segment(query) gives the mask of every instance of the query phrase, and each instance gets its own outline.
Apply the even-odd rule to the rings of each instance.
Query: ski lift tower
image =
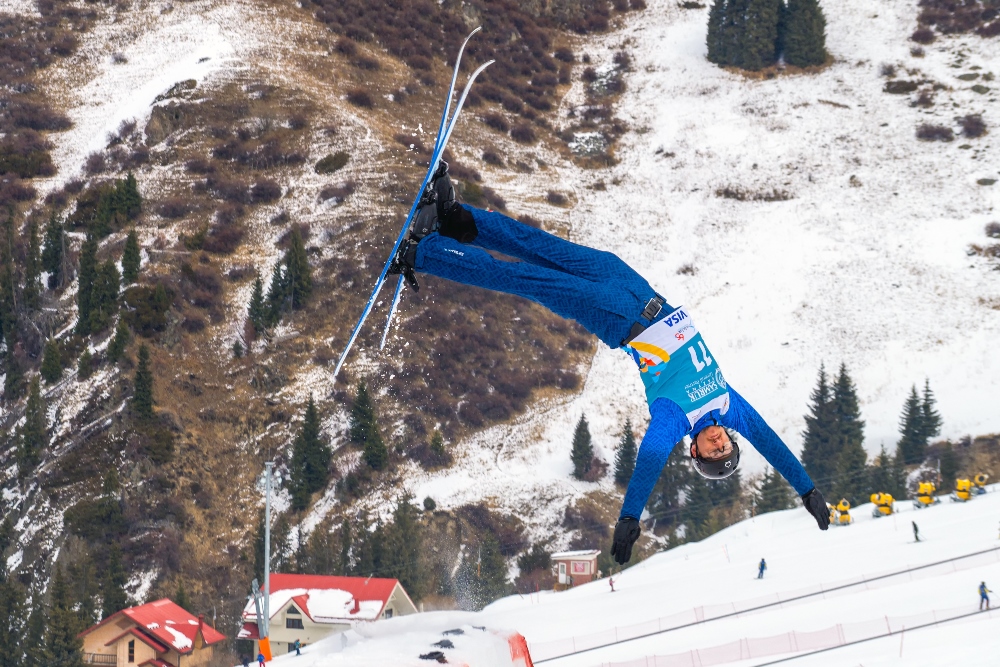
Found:
[[[258,626],[260,651],[266,661],[272,661],[272,656],[269,639],[269,627],[270,611],[269,607],[270,597],[270,509],[271,483],[271,473],[274,463],[268,460],[265,464],[265,514],[264,557],[264,580],[262,605],[258,604]],[[258,589],[254,593],[258,596]],[[261,605],[263,609],[262,614],[260,609]],[[256,589],[256,579],[254,585]]]

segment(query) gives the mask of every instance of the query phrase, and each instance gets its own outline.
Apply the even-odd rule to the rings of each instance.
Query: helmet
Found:
[[[694,469],[705,478],[716,480],[723,479],[733,474],[739,465],[740,452],[735,432],[729,429],[725,429],[732,445],[732,450],[729,455],[723,458],[710,460],[697,455],[692,456]],[[697,452],[696,448],[692,446],[692,452]],[[696,433],[693,437],[697,437]]]

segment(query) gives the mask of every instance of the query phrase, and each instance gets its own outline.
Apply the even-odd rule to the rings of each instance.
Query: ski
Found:
[[[385,281],[390,265],[407,233],[419,202],[439,163],[447,142],[472,83],[479,74],[494,61],[489,61],[480,66],[472,75],[464,90],[450,123],[449,113],[464,49],[468,42],[482,27],[477,27],[467,37],[461,47],[455,64],[451,83],[441,118],[429,167],[405,221],[361,315],[354,327],[334,370],[332,380],[335,380],[372,308]],[[393,312],[398,302],[403,281],[401,276],[395,292],[391,309]],[[383,334],[382,345],[384,346],[386,334]]]
[[[469,91],[475,80],[482,71],[495,61],[491,60],[483,64],[472,74],[463,91],[439,148],[435,148],[438,157],[432,162],[430,174],[434,174],[441,160],[445,148],[457,121]],[[384,349],[392,321],[398,305],[404,282],[404,276],[400,275],[398,279],[390,309],[384,329],[379,348]]]

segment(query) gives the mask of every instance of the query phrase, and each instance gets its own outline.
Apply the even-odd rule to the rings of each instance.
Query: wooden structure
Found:
[[[597,569],[597,557],[601,551],[598,550],[580,550],[555,553],[550,557],[557,571],[557,590],[563,590],[589,582],[598,577],[600,573]]]

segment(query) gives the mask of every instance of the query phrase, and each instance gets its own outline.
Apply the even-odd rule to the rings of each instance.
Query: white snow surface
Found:
[[[690,543],[655,556],[614,576],[614,593],[605,578],[562,593],[547,593],[503,598],[479,613],[433,612],[357,626],[367,636],[344,648],[338,636],[310,646],[302,658],[278,658],[300,667],[378,664],[373,656],[402,665],[428,651],[444,630],[461,626],[469,633],[472,626],[520,633],[528,640],[534,660],[558,655],[599,636],[610,640],[641,623],[654,631],[660,618],[665,628],[687,615],[693,621],[697,608],[706,619],[733,605],[741,609],[849,583],[993,549],[982,556],[820,595],[726,619],[721,619],[545,663],[560,667],[594,667],[598,665],[653,664],[652,656],[701,651],[744,638],[762,639],[788,632],[810,633],[841,625],[848,637],[854,624],[900,628],[899,622],[932,612],[954,614],[977,611],[979,582],[1000,591],[1000,559],[996,517],[1000,515],[1000,494],[997,487],[965,504],[944,501],[935,507],[916,511],[908,501],[897,503],[898,515],[874,519],[870,503],[854,509],[855,524],[821,532],[803,508],[765,514],[741,522],[699,543]],[[998,646],[995,628],[999,615],[984,614],[801,659],[793,663],[811,667],[852,665],[917,667],[956,664],[994,654]],[[796,654],[792,652],[725,664],[754,665]],[[763,579],[756,579],[759,558],[766,557],[769,567]],[[919,523],[922,542],[914,542],[911,521]],[[462,662],[446,648],[444,653],[452,664]],[[663,662],[670,665],[699,663]]]
[[[352,613],[356,599],[350,592],[338,589],[315,589],[296,588],[274,591],[269,597],[269,609],[273,619],[293,597],[308,595],[306,611],[316,622],[329,622],[346,619],[368,621],[377,619],[384,605],[383,600],[358,600],[358,613]],[[245,605],[242,618],[246,621],[256,622],[256,607],[252,600]]]
[[[184,650],[190,648],[192,645],[192,640],[179,631],[168,625],[165,625],[163,629],[169,633],[173,637],[172,644],[175,649],[180,650]],[[172,623],[169,620],[168,623]]]

